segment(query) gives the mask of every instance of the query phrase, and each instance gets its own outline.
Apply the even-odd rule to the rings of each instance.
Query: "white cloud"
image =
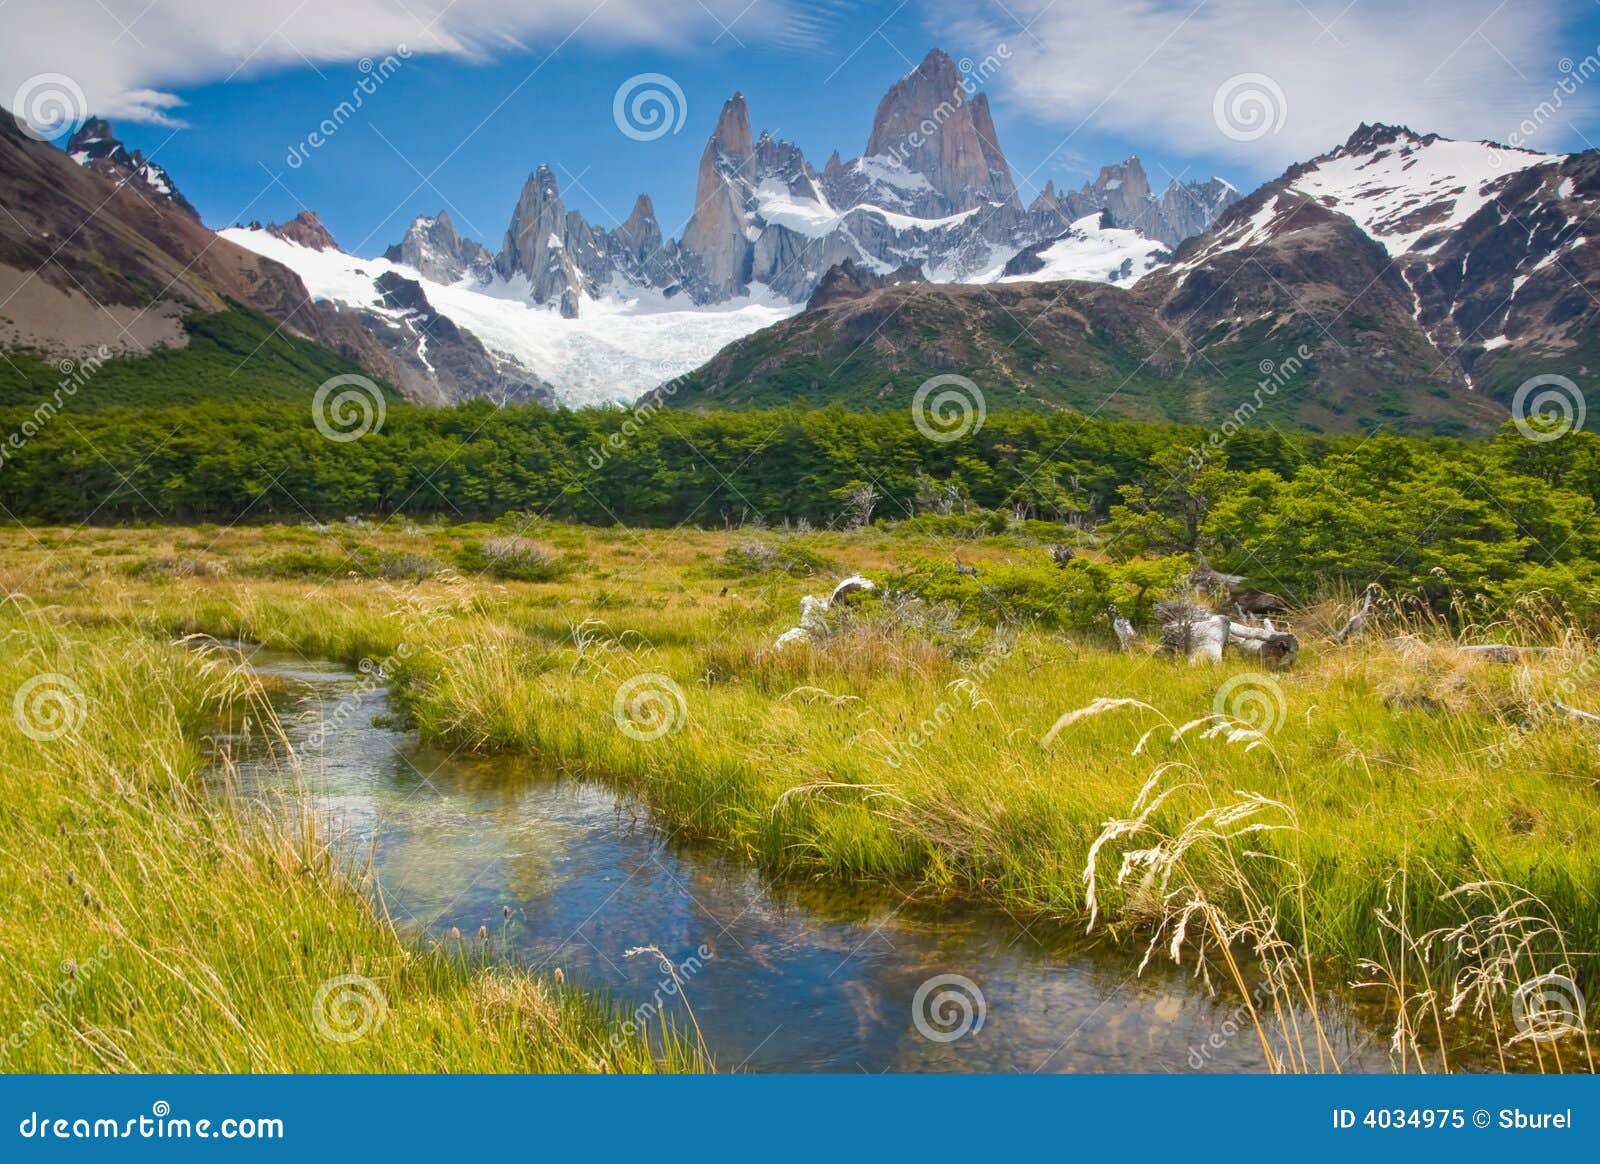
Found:
[[[484,54],[523,47],[548,51],[569,40],[624,45],[694,46],[792,38],[798,29],[790,0],[500,0],[148,0],[8,0],[0,14],[0,104],[10,108],[31,77],[64,73],[82,90],[88,113],[172,125],[178,104],[173,89],[282,67],[383,56],[403,44],[413,53]]]
[[[1560,0],[1157,0],[1021,0],[980,10],[960,0],[935,0],[931,21],[939,33],[975,52],[1004,42],[1012,58],[989,85],[1016,107],[1067,132],[1080,128],[1158,143],[1186,156],[1231,156],[1267,169],[1316,155],[1343,141],[1360,121],[1409,124],[1414,130],[1456,137],[1506,139],[1561,78],[1559,59],[1585,56],[1596,48],[1562,35]],[[1231,80],[1243,74],[1261,74],[1272,83],[1254,87],[1270,103],[1283,96],[1278,109],[1236,105],[1226,133],[1214,115],[1215,94]],[[1276,129],[1259,132],[1246,119],[1265,112]],[[1534,146],[1557,149],[1564,123]],[[1585,96],[1591,109],[1600,103],[1600,81]]]

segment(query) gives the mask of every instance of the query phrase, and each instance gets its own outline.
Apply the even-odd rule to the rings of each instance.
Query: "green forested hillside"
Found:
[[[315,343],[292,334],[268,316],[235,302],[225,311],[190,316],[184,323],[189,342],[183,347],[163,349],[141,356],[112,358],[93,371],[64,372],[58,362],[27,351],[8,350],[0,361],[0,408],[32,408],[71,381],[76,388],[66,389],[74,410],[83,411],[112,406],[160,407],[226,400],[279,401],[309,398],[328,377],[362,371],[358,366]]]

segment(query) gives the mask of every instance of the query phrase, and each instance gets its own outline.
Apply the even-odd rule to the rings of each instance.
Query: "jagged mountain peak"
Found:
[[[420,216],[413,220],[401,242],[387,249],[383,255],[388,261],[408,265],[430,281],[448,284],[457,282],[469,273],[481,282],[492,276],[493,258],[482,244],[461,236],[448,213],[441,210],[433,216]]]
[[[1407,126],[1382,123],[1370,123],[1362,122],[1352,133],[1342,147],[1351,153],[1379,148],[1404,140],[1425,146],[1440,139],[1438,134],[1419,135]]]
[[[103,118],[90,117],[69,138],[66,150],[73,161],[122,185],[128,185],[142,196],[163,200],[198,221],[200,215],[181,193],[166,170],[137,150],[129,151],[116,136],[111,124]]]
[[[706,148],[707,155],[719,155],[735,162],[742,162],[751,156],[754,148],[746,98],[742,92],[735,92],[723,105],[713,132]]]
[[[889,88],[877,107],[863,158],[891,160],[908,171],[924,178],[938,195],[940,205],[920,209],[948,213],[964,211],[991,201],[1003,202],[1015,197],[1015,188],[993,124],[985,93],[969,98],[964,75],[947,53],[934,47],[921,63]]]
[[[331,234],[321,222],[316,212],[306,208],[284,224],[268,224],[264,229],[269,233],[285,240],[310,249],[319,251],[328,250],[337,251],[341,249]],[[259,227],[258,223],[251,227]]]

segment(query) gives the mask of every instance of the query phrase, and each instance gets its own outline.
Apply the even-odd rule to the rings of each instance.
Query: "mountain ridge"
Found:
[[[949,371],[978,380],[993,406],[1055,407],[1206,423],[1253,418],[1330,431],[1385,425],[1421,431],[1484,431],[1504,421],[1515,386],[1535,376],[1581,377],[1600,365],[1600,152],[1543,156],[1490,143],[1458,142],[1396,126],[1362,124],[1337,148],[1301,163],[1224,209],[1215,223],[1130,287],[1053,283],[1049,297],[988,287],[919,286],[871,290],[741,341],[677,386],[672,402],[681,407],[745,407],[793,400],[877,408],[908,408],[919,381]],[[1040,261],[1031,249],[1012,262]]]

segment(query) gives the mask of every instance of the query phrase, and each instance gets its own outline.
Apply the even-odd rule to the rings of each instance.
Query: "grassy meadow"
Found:
[[[247,675],[175,641],[204,634],[380,667],[415,728],[448,748],[520,752],[637,795],[667,829],[731,851],[778,877],[884,882],[927,897],[953,894],[1095,930],[1153,957],[1200,953],[1234,966],[1236,947],[1281,970],[1280,989],[1293,995],[1311,974],[1364,980],[1390,1006],[1402,1051],[1450,1041],[1450,1024],[1492,1025],[1515,1045],[1508,1004],[1519,981],[1561,972],[1600,998],[1593,952],[1600,948],[1600,726],[1551,710],[1555,702],[1600,712],[1593,640],[1533,605],[1487,624],[1390,613],[1388,622],[1343,645],[1333,640],[1350,604],[1333,599],[1289,619],[1303,646],[1293,669],[1269,673],[1247,656],[1199,667],[1155,653],[1150,626],[1128,654],[1105,631],[1068,633],[980,617],[956,605],[879,594],[832,615],[815,641],[772,646],[798,620],[800,600],[855,572],[877,579],[957,556],[983,576],[1048,561],[1043,542],[1016,531],[955,542],[882,526],[845,532],[603,530],[536,522],[421,526],[400,522],[308,526],[10,529],[0,536],[4,696],[41,673],[67,677],[82,696],[72,731],[41,742],[0,716],[5,900],[0,1029],[18,1029],[63,977],[62,962],[107,956],[6,1063],[6,1070],[601,1069],[693,1066],[690,1053],[602,1052],[608,1018],[593,1003],[456,950],[408,950],[370,909],[311,822],[268,831],[202,790],[200,740],[218,725],[263,706]],[[319,1038],[306,1013],[319,983],[354,974],[382,984],[388,1016],[374,1037],[346,1045]],[[1540,1067],[1593,1069],[1586,1040],[1531,1047]],[[1506,665],[1456,647],[1507,641],[1549,648]]]

